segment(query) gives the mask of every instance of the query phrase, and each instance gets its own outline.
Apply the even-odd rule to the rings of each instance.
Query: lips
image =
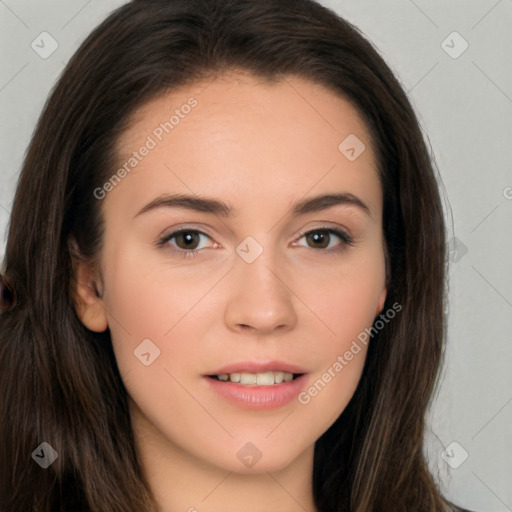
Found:
[[[308,372],[305,369],[297,365],[282,361],[259,362],[255,361],[246,361],[246,362],[230,363],[204,375],[209,376],[216,376],[224,374],[241,373],[249,373],[254,374],[270,372],[277,372],[290,373],[300,375]]]
[[[264,362],[250,361],[227,364],[213,371],[203,375],[203,381],[212,392],[239,407],[247,409],[268,409],[279,408],[292,401],[305,386],[307,373],[305,369],[297,365],[282,361],[274,361]]]

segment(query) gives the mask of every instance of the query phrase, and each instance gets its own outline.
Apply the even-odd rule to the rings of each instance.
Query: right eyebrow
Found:
[[[224,217],[239,215],[232,206],[215,199],[203,197],[180,194],[169,195],[165,194],[155,199],[146,205],[136,214],[134,218],[149,211],[160,208],[183,208],[195,211],[210,213]]]

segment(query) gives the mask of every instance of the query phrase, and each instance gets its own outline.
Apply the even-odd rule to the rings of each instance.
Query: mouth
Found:
[[[218,381],[236,383],[245,386],[272,386],[293,381],[305,374],[303,373],[295,373],[283,371],[267,371],[258,373],[240,372],[224,373],[212,375],[207,375],[207,377]]]
[[[221,399],[226,400],[232,405],[244,409],[262,410],[277,409],[291,403],[304,388],[307,383],[307,373],[304,368],[281,361],[260,362],[248,361],[226,365],[202,376],[208,390]]]

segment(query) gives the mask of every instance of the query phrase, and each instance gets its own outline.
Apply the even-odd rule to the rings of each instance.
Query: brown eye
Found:
[[[325,231],[315,231],[317,232],[312,232],[306,235],[306,238],[309,244],[310,242],[314,248],[325,248],[329,245],[330,239],[330,234]]]
[[[332,229],[317,229],[306,233],[301,237],[306,238],[308,246],[314,249],[334,249],[342,247],[346,245],[352,245],[352,239],[344,232]],[[341,242],[333,246],[332,243],[337,237]]]
[[[176,240],[176,245],[181,249],[196,249],[200,241],[200,236],[199,232],[195,231],[181,231],[173,236]]]
[[[169,249],[173,255],[177,255],[185,257],[196,257],[203,249],[208,248],[208,240],[211,240],[210,236],[200,231],[192,229],[180,229],[165,236],[156,242],[158,247]]]

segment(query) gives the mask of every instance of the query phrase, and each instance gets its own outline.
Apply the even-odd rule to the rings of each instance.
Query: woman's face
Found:
[[[358,338],[382,310],[386,295],[382,216],[382,194],[368,132],[352,105],[319,85],[291,77],[277,85],[268,85],[247,74],[238,73],[171,92],[143,107],[119,144],[119,169],[125,168],[97,194],[105,221],[104,245],[101,257],[103,297],[93,306],[105,313],[88,316],[92,330],[104,330],[108,323],[119,368],[129,396],[132,418],[140,445],[161,457],[175,455],[236,472],[259,472],[283,469],[312,451],[315,441],[333,424],[353,395],[363,369],[367,348]]]

